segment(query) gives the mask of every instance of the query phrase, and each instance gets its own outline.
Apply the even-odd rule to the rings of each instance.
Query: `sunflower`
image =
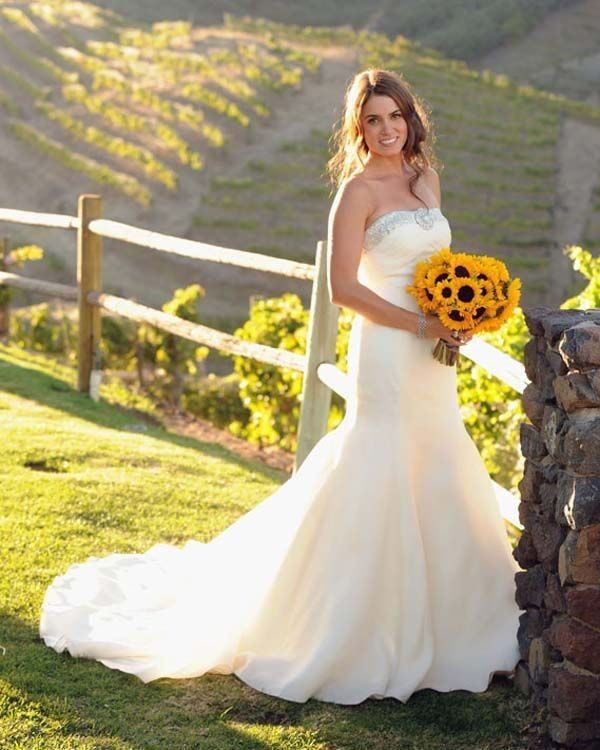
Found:
[[[479,287],[479,299],[482,301],[489,299],[492,299],[494,291],[494,286],[492,282],[488,278],[482,279],[480,278],[481,274],[478,275]]]
[[[456,294],[457,298],[461,303],[465,303],[471,305],[478,297],[479,290],[477,282],[472,280],[469,278],[457,278],[455,281]]]
[[[420,286],[424,284],[430,267],[427,261],[421,261],[417,263],[415,268],[414,279],[414,286]]]
[[[475,269],[475,264],[473,261],[473,257],[466,253],[455,253],[450,263],[451,272],[455,278],[469,278],[474,275]]]
[[[449,277],[438,282],[433,289],[433,294],[436,301],[441,305],[446,305],[450,302],[454,301],[455,295],[454,280]]]
[[[501,261],[494,258],[488,258],[485,262],[483,270],[483,273],[487,274],[494,284],[498,284],[509,279],[508,271],[505,264]]]
[[[449,247],[443,247],[431,256],[429,258],[425,263],[432,264],[438,264],[448,266],[452,261],[454,255]]]
[[[479,323],[480,320],[484,320],[486,316],[489,312],[489,308],[484,304],[474,305],[471,314],[472,319],[475,323]]]
[[[471,262],[472,275],[477,277],[481,274],[485,274],[487,267],[487,262],[482,258],[475,255]]]
[[[510,306],[514,308],[518,303],[520,298],[521,290],[521,282],[520,278],[514,278],[510,283],[508,287],[507,296],[508,302]]]
[[[425,277],[427,286],[431,289],[437,284],[442,281],[450,279],[451,274],[448,268],[444,265],[436,263],[432,265],[426,273]]]
[[[407,291],[414,296],[421,310],[425,312],[434,312],[437,308],[437,304],[433,295],[426,287],[422,286],[418,287],[414,285],[407,286]]]
[[[441,308],[438,312],[439,319],[446,327],[452,330],[470,330],[473,325],[472,316],[466,311],[459,310],[455,308]]]

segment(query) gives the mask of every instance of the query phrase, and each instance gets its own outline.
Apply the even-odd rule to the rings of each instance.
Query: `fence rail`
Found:
[[[10,272],[0,271],[0,283],[5,285],[54,297],[69,301],[75,301],[78,297],[78,292],[77,287],[34,279]]]
[[[294,472],[326,431],[332,391],[346,399],[349,394],[348,376],[335,365],[335,349],[339,308],[330,302],[327,285],[326,242],[318,241],[314,265],[204,243],[164,234],[102,218],[101,196],[87,194],[79,196],[77,216],[0,208],[0,221],[77,231],[77,286],[70,286],[26,277],[6,271],[0,271],[0,284],[38,293],[78,303],[79,318],[78,351],[78,389],[89,394],[92,365],[100,345],[100,316],[102,310],[138,322],[146,323],[173,334],[207,346],[276,366],[298,370],[304,373]],[[312,290],[306,355],[258,344],[200,324],[195,324],[164,312],[102,291],[102,238],[110,238],[168,253],[198,260],[230,264],[254,270],[312,281]],[[529,381],[522,364],[485,342],[475,338],[460,349],[463,354],[521,394]],[[497,497],[504,517],[520,529],[516,497],[494,482]]]
[[[148,307],[128,299],[100,292],[88,292],[87,302],[104,310],[139,323],[146,323],[162,330],[192,341],[233,354],[244,356],[269,364],[301,371],[305,370],[305,357],[296,353],[248,341],[224,332],[199,324],[184,320],[174,315]]]

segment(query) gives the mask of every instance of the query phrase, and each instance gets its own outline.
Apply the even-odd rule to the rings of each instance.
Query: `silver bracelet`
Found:
[[[426,320],[425,314],[421,310],[417,314],[418,316],[416,334],[418,338],[425,338]]]

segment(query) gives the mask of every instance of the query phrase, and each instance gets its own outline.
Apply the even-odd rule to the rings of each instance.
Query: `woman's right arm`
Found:
[[[370,206],[370,194],[367,186],[361,180],[350,180],[340,187],[333,201],[329,216],[328,227],[328,281],[330,301],[334,304],[352,309],[366,318],[379,324],[407,330],[415,334],[417,330],[418,314],[390,302],[381,297],[358,281],[358,268],[362,252],[364,229]],[[427,322],[425,336],[429,338],[442,338],[451,343],[457,344],[450,334],[450,330],[443,325],[436,316],[426,315]]]

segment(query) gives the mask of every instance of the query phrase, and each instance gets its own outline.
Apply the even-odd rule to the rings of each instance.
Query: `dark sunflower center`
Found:
[[[474,295],[474,291],[472,287],[468,285],[464,285],[459,288],[458,293],[458,298],[463,302],[469,302],[473,299]]]
[[[450,298],[452,295],[452,291],[451,287],[447,286],[444,286],[441,291],[442,296],[446,298]]]
[[[437,283],[444,280],[448,278],[449,274],[446,272],[444,272],[440,274],[435,278],[435,283]]]
[[[485,308],[483,307],[478,307],[471,317],[475,318],[479,318],[485,311]]]
[[[449,312],[449,317],[453,320],[458,322],[462,322],[464,320],[464,316],[457,310],[453,310]]]
[[[466,267],[462,265],[457,265],[455,269],[454,273],[456,277],[468,277],[471,275]]]

